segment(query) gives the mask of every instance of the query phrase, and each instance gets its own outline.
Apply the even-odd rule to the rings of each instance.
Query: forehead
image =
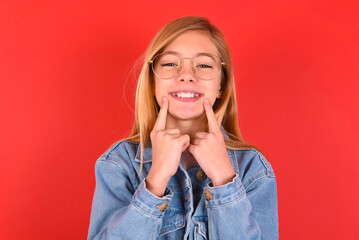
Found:
[[[164,52],[170,51],[175,52],[184,57],[193,57],[201,53],[205,53],[218,56],[218,52],[217,48],[212,39],[209,33],[204,31],[189,31],[180,35],[169,44],[164,50]]]

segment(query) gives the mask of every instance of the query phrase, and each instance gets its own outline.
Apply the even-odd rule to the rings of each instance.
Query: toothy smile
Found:
[[[182,98],[196,98],[202,95],[200,93],[188,92],[171,92],[170,94],[177,97]]]

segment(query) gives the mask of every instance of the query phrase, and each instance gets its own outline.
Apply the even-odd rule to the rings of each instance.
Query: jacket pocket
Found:
[[[169,207],[167,208],[162,220],[162,225],[161,227],[159,236],[165,235],[166,234],[170,232],[172,232],[185,227],[185,215],[183,211],[173,208]]]

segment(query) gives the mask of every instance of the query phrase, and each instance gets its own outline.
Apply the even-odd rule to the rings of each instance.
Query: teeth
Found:
[[[178,93],[172,93],[172,95],[182,98],[192,98],[200,96],[198,95],[200,94],[191,93],[187,93],[182,92]]]

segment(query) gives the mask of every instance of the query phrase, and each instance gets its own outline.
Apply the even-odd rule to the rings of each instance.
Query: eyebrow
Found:
[[[200,56],[208,56],[213,58],[213,56],[217,56],[216,55],[204,52],[200,52],[196,54],[195,57]],[[169,50],[168,51],[164,51],[163,54],[170,54],[179,55],[181,54],[175,51]]]

